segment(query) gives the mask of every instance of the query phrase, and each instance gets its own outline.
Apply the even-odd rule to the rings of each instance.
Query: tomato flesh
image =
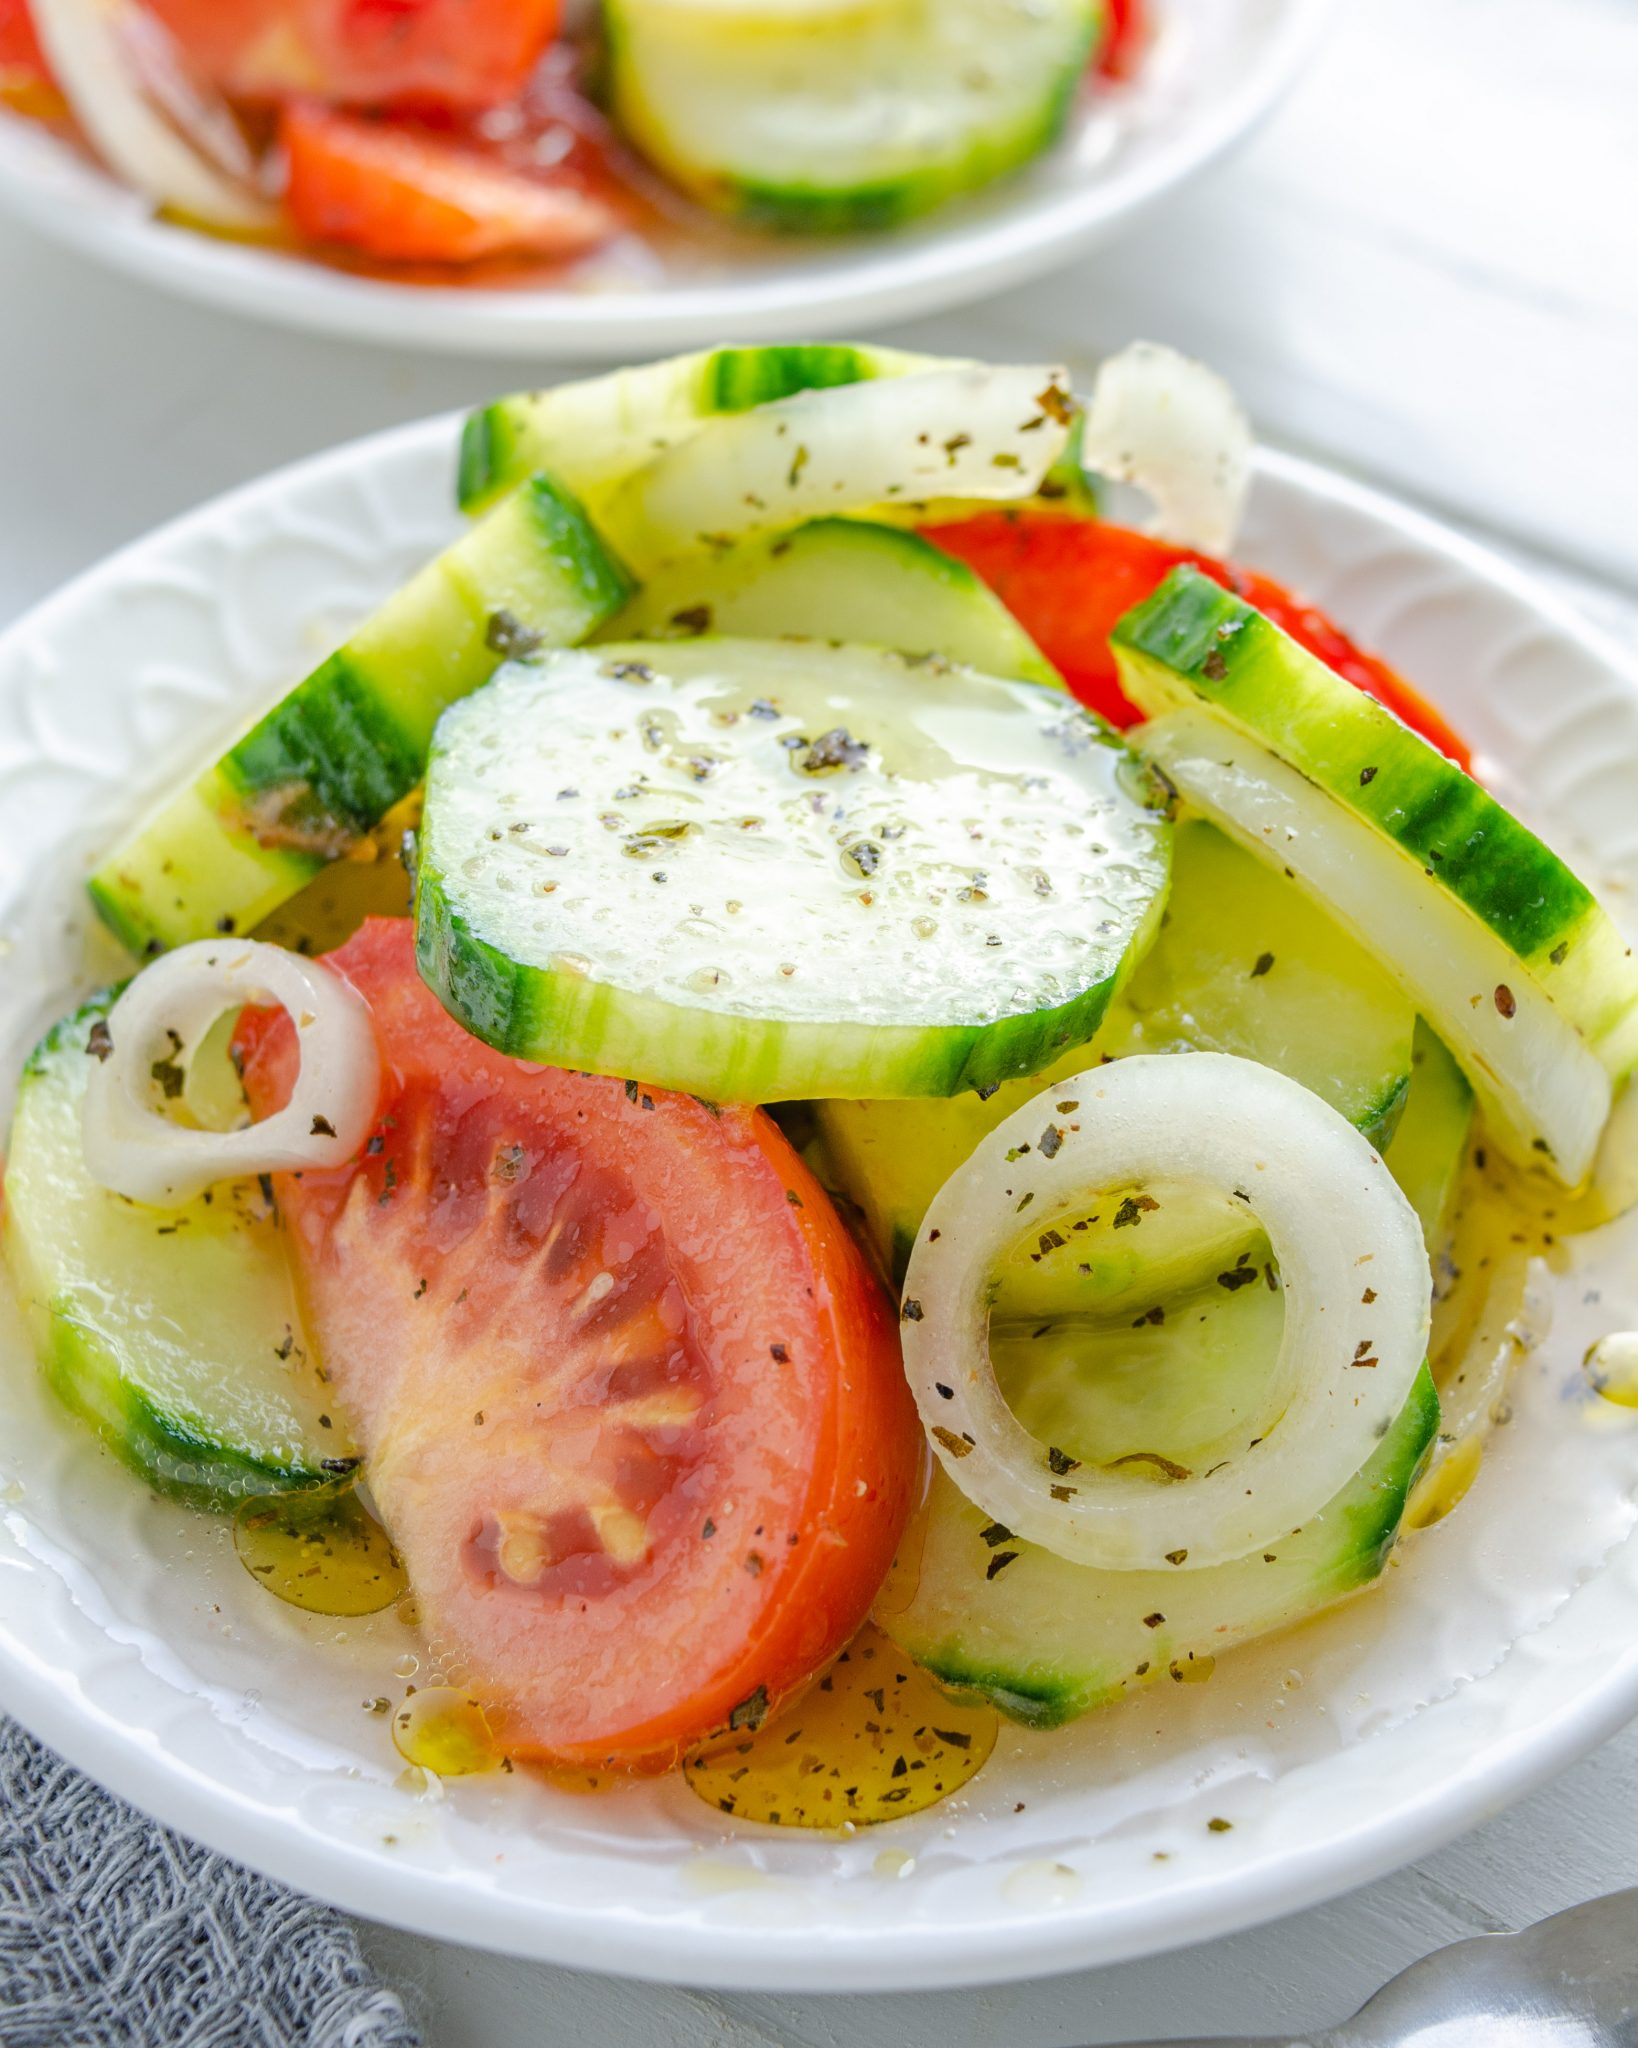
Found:
[[[0,0],[0,96],[20,97],[49,88],[52,83],[49,67],[37,37],[26,0]]]
[[[1124,81],[1135,75],[1148,39],[1149,30],[1146,0],[1105,0],[1108,11],[1108,30],[1098,56],[1098,69],[1105,77]]]
[[[353,1167],[280,1177],[278,1190],[313,1334],[365,1451],[371,1492],[403,1554],[431,1639],[486,1701],[511,1752],[615,1768],[662,1768],[714,1730],[759,1719],[841,1647],[863,1620],[897,1542],[921,1468],[922,1444],[888,1303],[832,1207],[766,1114],[507,1059],[463,1033],[417,977],[409,920],[373,919],[327,959],[370,1003],[385,1073],[376,1131]],[[279,1014],[242,1019],[238,1040],[251,1105],[261,1114],[286,1098],[296,1057],[289,1021]]]
[[[558,26],[559,0],[146,0],[171,30],[199,73],[231,97],[258,103],[304,93],[342,104],[483,107],[518,91]]]
[[[616,224],[607,207],[575,186],[522,174],[455,141],[404,125],[342,115],[308,103],[292,103],[281,114],[280,133],[289,166],[285,204],[294,227],[309,240],[345,245],[384,261],[460,264],[508,252],[567,259],[605,240]]]
[[[1074,694],[1119,727],[1139,722],[1141,714],[1122,693],[1108,637],[1123,613],[1150,595],[1167,573],[1180,563],[1190,562],[1261,611],[1344,678],[1370,694],[1464,769],[1471,767],[1470,750],[1437,710],[1388,665],[1357,647],[1327,616],[1262,575],[1103,521],[1050,511],[998,511],[923,529],[925,537],[972,567],[1006,604],[1064,676]]]

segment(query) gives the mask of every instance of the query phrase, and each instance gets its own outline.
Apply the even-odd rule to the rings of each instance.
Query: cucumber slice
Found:
[[[1399,1115],[1411,1076],[1414,1010],[1390,978],[1355,947],[1347,933],[1294,885],[1196,820],[1175,832],[1172,888],[1161,933],[1115,1001],[1098,1035],[1097,1048],[1113,1055],[1194,1048],[1236,1053],[1276,1068],[1306,1085],[1380,1143]],[[826,1149],[841,1187],[859,1207],[885,1267],[900,1276],[917,1228],[935,1192],[982,1138],[1041,1084],[1005,1087],[987,1103],[968,1096],[950,1104],[830,1101],[815,1106]],[[1084,1055],[1066,1061],[1065,1074],[1085,1064]],[[1206,1246],[1203,1257],[1217,1259],[1225,1248]]]
[[[1239,1054],[1286,1073],[1330,1104],[1380,1147],[1398,1125],[1411,1078],[1415,1012],[1393,979],[1360,951],[1347,932],[1289,881],[1202,821],[1182,825],[1174,840],[1174,882],[1161,943],[1146,957],[1100,1035],[1099,1048],[1113,1055],[1197,1049]]]
[[[1007,1536],[938,1470],[926,1506],[878,1600],[875,1617],[907,1653],[948,1683],[980,1692],[1013,1719],[1037,1728],[1055,1727],[1161,1677],[1188,1682],[1209,1676],[1215,1658],[1238,1644],[1299,1622],[1380,1576],[1396,1538],[1408,1493],[1422,1467],[1439,1424],[1439,1401],[1425,1367],[1398,1419],[1364,1468],[1321,1512],[1269,1552],[1197,1572],[1102,1572]],[[1142,1448],[1173,1456],[1156,1437]]]
[[[1059,136],[1097,39],[1104,15],[1098,0],[916,0],[859,17],[841,31],[830,21],[765,11],[754,34],[737,24],[718,27],[673,0],[611,0],[607,8],[611,100],[616,119],[635,144],[686,192],[741,219],[796,233],[879,229],[911,218],[1031,161]]]
[[[1462,1065],[1477,1094],[1486,1126],[1499,1145],[1522,1164],[1547,1165],[1566,1185],[1578,1185],[1589,1169],[1612,1101],[1609,1074],[1567,1012],[1489,927],[1450,892],[1414,866],[1387,834],[1211,709],[1175,711],[1142,727],[1144,751],[1191,806],[1267,861],[1279,863],[1393,975]]]
[[[429,769],[416,901],[421,972],[465,1028],[509,1053],[729,1099],[762,1101],[836,1094],[945,1094],[1035,1071],[1092,1035],[1126,959],[1145,944],[1165,891],[1170,831],[1110,730],[1060,693],[876,650],[802,643],[706,639],[555,654],[507,672],[440,722]]]
[[[1400,895],[1411,901],[1433,889],[1465,912],[1486,942],[1493,970],[1482,985],[1484,996],[1528,974],[1598,1054],[1612,1079],[1622,1079],[1638,1059],[1638,967],[1624,938],[1581,880],[1483,788],[1371,698],[1351,686],[1256,611],[1186,564],[1119,622],[1111,640],[1127,693],[1150,715],[1201,704],[1269,749],[1337,802],[1400,856]],[[1465,1041],[1445,1034],[1460,1059]]]
[[[997,1379],[1010,1406],[1034,1434],[1090,1468],[1162,1454],[1198,1473],[1236,1452],[1270,1423],[1271,1377],[1281,1337],[1285,1299],[1266,1232],[1227,1196],[1186,1181],[1150,1183],[1160,1205],[1134,1228],[1112,1229],[1113,1202],[1102,1203],[1100,1221],[1059,1252],[1030,1265],[1024,1257],[1043,1234],[1028,1232],[999,1267],[989,1335]],[[1056,1314],[1050,1305],[1052,1264],[1079,1258],[1084,1245],[1105,1282]]]
[[[229,1506],[244,1496],[332,1483],[358,1460],[315,1368],[276,1219],[255,1181],[226,1183],[173,1211],[138,1206],[92,1182],[81,1153],[81,1107],[91,1067],[87,1039],[112,1004],[113,991],[93,999],[53,1029],[33,1052],[19,1086],[6,1171],[4,1253],[54,1391],[156,1489],[207,1507]]]
[[[1410,1085],[1403,1116],[1383,1151],[1383,1160],[1419,1215],[1430,1260],[1437,1262],[1449,1242],[1455,1200],[1473,1124],[1473,1090],[1449,1050],[1422,1019],[1417,1020]]]
[[[808,392],[719,419],[632,474],[599,504],[599,520],[620,556],[646,577],[659,563],[731,542],[745,534],[792,527],[814,518],[936,498],[1006,501],[1034,495],[1067,446],[1075,411],[1064,371],[1050,366],[972,365],[934,368],[908,377]]]
[[[633,586],[575,501],[546,476],[536,476],[485,521],[426,566],[198,778],[160,804],[101,862],[88,883],[93,902],[106,923],[134,953],[147,954],[213,933],[250,930],[373,827],[421,778],[433,727],[446,704],[481,685],[519,645],[577,642],[625,602]]]
[[[935,652],[989,674],[1062,688],[1062,678],[1007,609],[972,570],[910,531],[859,520],[822,519],[775,538],[749,540],[660,569],[598,637],[612,639],[688,638],[710,633],[759,638],[798,637],[883,645],[911,653]]]
[[[1239,1267],[1259,1273],[1272,1257],[1265,1233],[1248,1221],[1244,1208],[1197,1185],[1179,1182],[1164,1188],[1161,1209],[1142,1216],[1142,1230],[1134,1230],[1118,1199],[1092,1203],[1085,1214],[1023,1238],[994,1269],[992,1331],[1010,1325],[1030,1341],[1024,1347],[1033,1369],[1039,1363],[1042,1344],[1050,1351],[1059,1333],[1038,1336],[1044,1325],[1063,1324],[1069,1331],[1089,1318],[1113,1321],[1121,1343],[1140,1343],[1148,1326],[1143,1319],[1155,1304],[1206,1289],[1206,1306],[1216,1306],[1216,1276]],[[1068,1418],[1047,1440],[1071,1448],[1077,1425]],[[1271,1359],[1279,1336],[1276,1327],[1267,1350]],[[1226,1389],[1229,1381],[1217,1374],[1213,1384]]]
[[[473,412],[463,424],[456,491],[462,511],[477,514],[536,471],[547,470],[593,507],[610,488],[719,414],[734,414],[808,390],[831,388],[941,366],[946,360],[880,346],[827,343],[730,347],[692,353],[598,377],[505,397]]]

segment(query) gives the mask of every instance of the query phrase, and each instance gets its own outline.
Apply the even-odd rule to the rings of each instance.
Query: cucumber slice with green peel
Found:
[[[1181,566],[1119,622],[1111,639],[1126,693],[1149,715],[1202,704],[1265,746],[1346,808],[1398,852],[1406,872],[1456,902],[1491,938],[1499,983],[1522,971],[1532,974],[1619,1080],[1638,1061],[1638,969],[1631,948],[1584,882],[1473,779],[1368,695],[1356,689],[1255,610],[1189,565]]]
[[[1174,842],[1174,878],[1162,938],[1140,966],[1100,1032],[1099,1049],[1112,1055],[1197,1049],[1241,1054],[1289,1075],[1332,1105],[1379,1147],[1397,1127],[1411,1078],[1416,1013],[1400,988],[1325,911],[1283,876],[1200,820],[1180,826]]]
[[[1065,1252],[1077,1259],[1083,1244],[1104,1267],[1107,1285],[1088,1289],[1087,1300],[1054,1313],[1039,1282],[1053,1264],[1027,1265],[1041,1234],[1028,1231],[998,1268],[988,1336],[997,1379],[1008,1404],[1033,1435],[1090,1468],[1151,1464],[1151,1477],[1168,1477],[1158,1458],[1198,1473],[1234,1453],[1277,1419],[1270,1411],[1270,1381],[1284,1318],[1284,1297],[1266,1233],[1227,1197],[1190,1182],[1151,1183],[1159,1208],[1138,1214],[1134,1228],[1112,1229],[1118,1201],[1103,1202],[1100,1224],[1075,1237]],[[1109,1267],[1110,1254],[1124,1261],[1124,1271]]]
[[[457,475],[457,502],[466,513],[479,514],[536,471],[549,471],[591,506],[614,485],[718,415],[737,413],[808,390],[825,389],[942,366],[947,360],[873,345],[821,343],[731,347],[696,352],[590,379],[507,396],[471,413],[463,425]]]
[[[1092,1036],[1126,961],[1146,944],[1165,892],[1170,829],[1117,737],[1061,693],[877,649],[706,638],[559,653],[519,666],[444,715],[430,757],[416,908],[421,971],[451,1012],[474,1034],[512,1054],[733,1100],[952,1093],[1037,1071]]]
[[[904,221],[1027,164],[1059,137],[1103,25],[1099,0],[915,0],[848,21],[844,33],[832,21],[765,10],[754,33],[665,0],[611,0],[607,8],[610,95],[615,118],[631,140],[686,192],[738,218],[789,232],[821,233],[883,228]]]
[[[1043,478],[1036,494],[1041,501],[1067,513],[1089,519],[1100,516],[1099,481],[1081,459],[1086,416],[1082,412],[1074,420],[1065,449]]]
[[[908,530],[858,520],[824,518],[774,538],[760,537],[680,561],[658,571],[597,637],[611,639],[672,639],[713,633],[756,638],[798,637],[882,645],[912,654],[936,653],[989,674],[1062,688],[1062,678],[1009,611],[972,570]]]
[[[1473,1089],[1443,1042],[1422,1019],[1418,1019],[1412,1059],[1412,1073],[1404,1113],[1383,1151],[1383,1160],[1419,1215],[1430,1260],[1437,1260],[1448,1244],[1455,1200],[1473,1124]]]
[[[251,930],[380,821],[421,779],[433,727],[446,705],[487,681],[509,652],[540,644],[571,644],[583,638],[628,599],[633,585],[576,502],[548,477],[536,476],[380,607],[345,643],[253,725],[212,767],[152,811],[102,861],[88,883],[93,902],[106,923],[134,953],[147,954],[213,933]]]
[[[1475,1090],[1487,1131],[1507,1153],[1522,1164],[1547,1167],[1566,1185],[1577,1186],[1590,1169],[1612,1100],[1610,1074],[1563,1004],[1453,892],[1433,882],[1383,830],[1215,711],[1203,708],[1174,711],[1141,727],[1143,751],[1195,811],[1295,880],[1393,976],[1462,1066]]]
[[[1249,1271],[1261,1277],[1271,1257],[1266,1235],[1248,1219],[1242,1206],[1196,1185],[1178,1183],[1150,1190],[1163,1196],[1158,1210],[1138,1213],[1142,1229],[1128,1227],[1136,1220],[1119,1193],[1089,1203],[1084,1213],[1043,1231],[1026,1233],[993,1273],[992,1333],[998,1344],[1006,1330],[1029,1341],[1013,1348],[1033,1372],[1053,1346],[1087,1320],[1112,1321],[1121,1342],[1143,1347],[1148,1315],[1157,1304],[1202,1291],[1208,1308],[1216,1305],[1218,1275]],[[1053,1432],[1039,1416],[1039,1433],[1079,1455],[1063,1432],[1076,1433],[1070,1420]],[[998,1373],[1005,1380],[1004,1346],[997,1351]],[[1270,1359],[1279,1335],[1276,1325],[1267,1351]],[[1234,1289],[1251,1284],[1235,1277]]]
[[[1227,1649],[1306,1619],[1380,1577],[1396,1539],[1408,1494],[1425,1462],[1439,1423],[1438,1397],[1425,1367],[1398,1419],[1364,1468],[1322,1511],[1271,1550],[1209,1569],[1176,1573],[1096,1571],[1009,1536],[936,1470],[929,1500],[878,1600],[875,1617],[907,1653],[950,1685],[980,1692],[1011,1718],[1037,1728],[1054,1728],[1157,1679],[1200,1680]],[[1160,1457],[1173,1456],[1158,1438],[1142,1447]]]
[[[111,993],[93,999],[54,1028],[33,1052],[19,1086],[7,1160],[3,1248],[44,1369],[55,1392],[155,1489],[215,1509],[246,1496],[330,1484],[357,1464],[357,1455],[313,1364],[277,1220],[255,1181],[225,1183],[173,1211],[137,1205],[91,1181],[81,1153],[81,1108],[91,1065],[87,1041],[113,1002]]]
[[[1162,928],[1112,1002],[1095,1047],[1111,1054],[1198,1049],[1237,1053],[1291,1074],[1379,1141],[1397,1118],[1410,1080],[1415,1012],[1398,988],[1327,914],[1296,887],[1198,820],[1174,833],[1173,879]],[[860,1209],[885,1270],[900,1277],[922,1217],[937,1190],[990,1131],[1052,1076],[1052,1070],[1028,1084],[1008,1084],[987,1102],[969,1095],[947,1105],[836,1100],[816,1104],[816,1114],[838,1184]],[[1086,1065],[1084,1052],[1059,1063],[1065,1076]],[[1212,1260],[1230,1247],[1207,1244],[1201,1256]]]
[[[1032,496],[1064,452],[1076,412],[1065,372],[1053,366],[959,365],[930,369],[909,376],[813,391],[720,417],[624,480],[599,503],[599,522],[618,554],[645,578],[664,561],[724,545],[748,534],[792,527],[812,519],[937,498],[1006,501]]]

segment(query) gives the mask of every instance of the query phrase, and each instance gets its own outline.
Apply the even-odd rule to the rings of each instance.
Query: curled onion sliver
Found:
[[[84,1101],[82,1144],[87,1170],[98,1183],[145,1205],[175,1206],[219,1181],[273,1171],[341,1166],[359,1149],[373,1117],[379,1091],[379,1054],[369,1011],[357,993],[323,965],[272,945],[246,940],[195,941],[158,958],[132,980],[107,1015],[109,1045],[92,1073]],[[301,1065],[285,1108],[240,1130],[221,1132],[186,1127],[161,1113],[161,1081],[175,1082],[221,1014],[247,1005],[276,1005],[288,1012],[296,1031]]]
[[[1228,383],[1206,366],[1162,345],[1139,341],[1101,362],[1086,409],[1080,453],[1083,465],[1101,475],[1137,486],[1153,504],[1150,532],[1169,543],[1221,556],[1231,548],[1242,514],[1250,476],[1252,438],[1248,419]]]
[[[708,428],[663,450],[622,482],[600,508],[599,521],[622,559],[641,575],[660,563],[697,550],[701,533],[738,536],[788,527],[798,521],[944,497],[999,501],[1029,497],[1067,446],[1075,413],[1066,370],[1056,365],[1001,365],[946,360],[898,377],[805,391],[711,419]]]
[[[264,229],[276,218],[265,199],[225,173],[167,121],[145,91],[133,52],[122,46],[128,33],[153,43],[156,25],[130,0],[31,0],[31,15],[49,65],[84,132],[111,168],[155,205],[169,207],[207,225],[238,230]]]
[[[1053,1084],[990,1133],[937,1194],[920,1229],[905,1279],[901,1329],[907,1373],[935,1448],[956,1486],[1005,1528],[1068,1559],[1111,1571],[1213,1567],[1278,1542],[1330,1501],[1367,1460],[1401,1409],[1426,1353],[1431,1274],[1416,1214],[1371,1146],[1340,1114],[1288,1077],[1231,1054],[1194,1053],[1127,1057]],[[996,1263],[1021,1234],[1083,1212],[1088,1194],[1140,1194],[1146,1182],[1196,1181],[1244,1203],[1266,1232],[1281,1269],[1286,1315],[1263,1434],[1211,1472],[1170,1483],[1070,1458],[1026,1432],[1003,1400],[988,1349],[988,1284]]]

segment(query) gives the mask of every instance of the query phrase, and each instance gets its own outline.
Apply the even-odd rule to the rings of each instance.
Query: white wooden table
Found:
[[[1421,501],[1526,559],[1638,648],[1638,0],[1340,0],[1338,31],[1286,110],[1238,159],[1095,260],[993,307],[921,324],[904,338],[975,353],[1066,353],[1076,361],[1139,333],[1176,342],[1212,360],[1239,385],[1267,438],[1320,455]],[[722,1997],[612,1982],[508,1962],[369,1927],[367,1947],[418,2001],[434,2048],[990,2048],[1053,2048],[1222,2031],[1289,2029],[1340,2019],[1391,1973],[1435,1945],[1479,1929],[1518,1925],[1597,1891],[1638,1881],[1638,1727],[1528,1802],[1409,1871],[1278,1925],[1175,1956],[1045,1982],[912,1998]],[[127,537],[225,487],[335,440],[492,393],[505,368],[483,362],[384,355],[249,328],[100,274],[0,224],[0,623]]]

